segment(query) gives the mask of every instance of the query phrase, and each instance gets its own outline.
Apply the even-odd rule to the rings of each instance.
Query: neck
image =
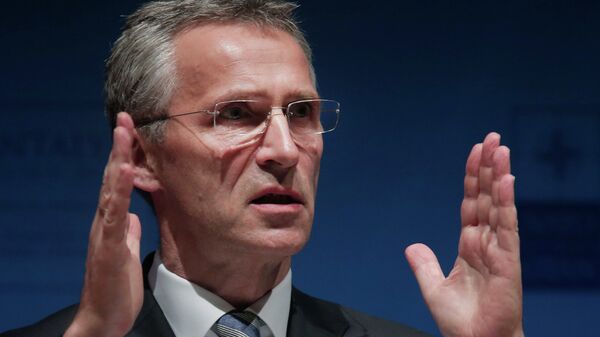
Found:
[[[168,243],[163,239],[161,243],[161,259],[168,270],[206,289],[219,296],[238,309],[243,309],[255,302],[266,294],[284,279],[288,272],[291,264],[291,256],[278,260],[270,259],[266,256],[243,254],[220,254],[215,254],[211,249],[199,249],[191,256],[183,256],[178,249]],[[212,254],[206,254],[206,252],[213,252]]]

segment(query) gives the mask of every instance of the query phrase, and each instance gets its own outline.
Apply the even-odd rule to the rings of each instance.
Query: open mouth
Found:
[[[269,193],[262,196],[251,201],[252,204],[276,204],[280,205],[295,204],[300,204],[301,202],[297,199],[289,195]]]

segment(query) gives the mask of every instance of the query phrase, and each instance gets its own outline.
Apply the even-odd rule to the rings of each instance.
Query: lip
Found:
[[[263,189],[259,192],[252,196],[248,202],[250,204],[254,206],[301,206],[305,204],[305,201],[301,194],[296,191],[292,189],[275,186],[271,186]],[[269,194],[275,194],[280,195],[287,196],[294,200],[294,203],[286,204],[254,204],[253,201]]]
[[[277,186],[271,186],[261,190],[252,197],[248,202],[251,209],[258,214],[269,219],[290,219],[290,217],[294,218],[298,216],[302,213],[305,206],[305,200],[301,194],[290,188],[285,188]],[[275,194],[287,196],[293,200],[293,202],[288,204],[266,203],[254,203],[255,200],[269,194]]]
[[[250,204],[252,209],[260,214],[267,216],[298,215],[301,211],[304,205],[298,204]]]

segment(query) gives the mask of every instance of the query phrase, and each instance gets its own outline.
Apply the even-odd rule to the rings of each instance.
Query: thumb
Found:
[[[128,219],[129,223],[127,235],[127,245],[132,255],[139,259],[140,257],[140,251],[141,229],[141,224],[139,219],[137,215],[132,213],[128,213]]]
[[[438,261],[432,250],[427,246],[418,242],[406,248],[405,255],[414,274],[426,303],[429,303],[430,294],[434,292],[443,281],[445,278]]]

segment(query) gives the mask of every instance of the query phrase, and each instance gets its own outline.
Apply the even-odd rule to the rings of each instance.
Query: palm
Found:
[[[519,239],[517,231],[516,209],[514,205],[514,178],[510,173],[509,148],[499,146],[500,135],[491,133],[482,144],[475,145],[468,159],[465,180],[465,196],[461,209],[462,226],[457,259],[453,268],[448,277],[444,276],[433,252],[427,247],[419,243],[408,248],[406,253],[410,264],[415,273],[427,304],[443,335],[448,336],[471,336],[475,337],[510,336],[521,334],[522,299],[519,252]]]

